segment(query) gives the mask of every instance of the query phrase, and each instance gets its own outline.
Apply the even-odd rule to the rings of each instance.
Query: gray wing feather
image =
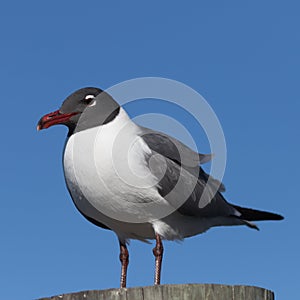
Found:
[[[201,154],[194,151],[185,145],[181,142],[174,138],[169,136],[166,134],[149,129],[144,127],[140,127],[140,134],[151,150],[155,151],[170,159],[178,162],[188,167],[194,167],[204,163],[209,162],[212,158],[213,154]]]
[[[218,188],[219,191],[224,192],[225,190],[225,186],[219,180],[215,179],[210,176],[204,172],[202,168],[199,169],[199,164],[203,164],[210,161],[214,154],[201,154],[194,151],[181,142],[174,138],[166,134],[149,129],[144,127],[140,127],[140,135],[152,151],[156,152],[182,166],[189,172],[195,176],[196,176],[200,173],[202,180],[207,182],[209,177],[210,177],[210,184]]]
[[[160,180],[157,186],[159,193],[180,213],[184,215],[203,217],[211,217],[237,215],[237,211],[229,204],[218,191],[214,196],[212,191],[217,191],[210,186],[207,187],[208,191],[203,198],[202,196],[207,183],[207,179],[208,175],[198,166],[198,176],[196,176],[196,169],[193,170],[194,174],[193,174],[172,160],[153,151],[152,155],[146,158],[150,171]],[[209,200],[205,197],[210,197]]]

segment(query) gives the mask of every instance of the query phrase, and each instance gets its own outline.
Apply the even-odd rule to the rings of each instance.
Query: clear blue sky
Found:
[[[215,283],[256,285],[275,290],[278,300],[295,299],[299,293],[299,206],[299,152],[299,115],[300,25],[298,1],[192,1],[152,1],[148,3],[137,1],[54,1],[2,1],[0,8],[0,46],[1,117],[2,139],[1,145],[0,292],[1,298],[6,300],[29,299],[82,290],[118,287],[120,270],[117,239],[113,233],[100,229],[89,223],[76,211],[64,184],[61,159],[67,128],[58,126],[37,134],[36,123],[42,115],[58,108],[64,97],[77,88],[88,86],[107,88],[121,81],[142,76],[159,76],[178,80],[192,87],[205,97],[221,120],[227,143],[228,159],[224,182],[227,188],[225,195],[228,200],[236,204],[279,212],[287,218],[281,222],[261,222],[259,232],[243,227],[212,229],[205,234],[188,239],[183,243],[165,243],[162,283]],[[151,285],[153,281],[153,265],[152,246],[133,241],[130,246],[129,286]],[[132,107],[131,115],[139,115],[139,107]],[[197,137],[198,146],[201,150],[201,138]]]

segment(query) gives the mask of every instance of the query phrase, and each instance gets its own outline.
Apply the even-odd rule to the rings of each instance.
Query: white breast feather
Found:
[[[159,194],[156,187],[157,183],[157,179],[152,175],[146,164],[145,155],[149,155],[151,151],[142,139],[136,134],[137,130],[136,126],[127,116],[122,109],[120,115],[112,122],[98,128],[93,128],[76,133],[71,136],[66,146],[64,158],[64,168],[66,180],[76,205],[83,210],[85,209],[85,200],[98,210],[112,218],[130,222],[138,222],[146,219],[149,221],[155,218],[155,212],[150,210],[145,209],[144,204],[156,202],[168,206],[168,203]]]

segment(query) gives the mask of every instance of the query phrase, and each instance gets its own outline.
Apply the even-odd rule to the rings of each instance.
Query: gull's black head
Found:
[[[103,92],[101,89],[92,87],[88,87],[77,90],[66,98],[63,102],[59,110],[62,114],[67,113],[77,112],[82,113],[93,101],[99,94]]]
[[[59,109],[42,117],[39,121],[37,127],[38,130],[45,129],[55,125],[61,124],[66,125],[69,129],[69,134],[97,126],[105,124],[113,120],[119,112],[119,106],[110,95],[98,88],[92,87],[86,87],[76,91],[67,97]]]

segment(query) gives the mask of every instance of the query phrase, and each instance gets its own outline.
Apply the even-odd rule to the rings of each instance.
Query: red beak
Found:
[[[52,112],[43,116],[39,121],[37,127],[37,131],[48,128],[54,125],[61,124],[65,123],[66,122],[73,116],[77,114],[78,114],[78,112],[68,113],[63,114],[59,110]]]

